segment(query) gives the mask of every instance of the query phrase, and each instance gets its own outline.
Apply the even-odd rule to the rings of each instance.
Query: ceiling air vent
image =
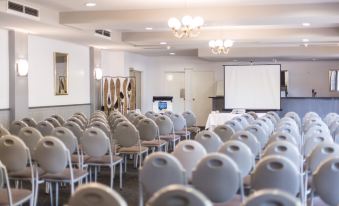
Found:
[[[111,31],[102,29],[99,29],[95,30],[95,35],[98,36],[108,39],[111,39]]]
[[[39,19],[39,10],[31,7],[32,6],[27,6],[16,2],[10,1],[8,1],[7,8],[7,12],[10,13],[22,16],[23,17],[28,17],[36,19]]]

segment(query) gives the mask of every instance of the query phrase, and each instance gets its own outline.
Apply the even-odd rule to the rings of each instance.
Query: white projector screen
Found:
[[[280,77],[281,65],[264,65],[234,66],[230,66],[224,65],[224,78],[225,82],[224,99],[225,104],[224,105],[225,109],[240,109],[263,110],[276,110],[280,109]]]

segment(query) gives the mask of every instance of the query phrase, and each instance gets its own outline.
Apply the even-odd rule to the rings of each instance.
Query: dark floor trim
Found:
[[[88,103],[84,103],[86,104],[77,104],[61,105],[57,105],[45,106],[29,107],[29,109],[35,109],[50,108],[64,107],[68,107],[81,106],[89,106],[92,104]]]
[[[3,108],[5,109],[0,109],[0,111],[10,111],[10,109],[8,108]]]

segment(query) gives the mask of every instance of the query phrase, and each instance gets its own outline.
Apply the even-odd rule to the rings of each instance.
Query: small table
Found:
[[[205,129],[212,130],[219,125],[221,125],[228,121],[237,116],[241,116],[243,114],[227,113],[210,113],[207,120],[205,127]],[[267,113],[255,113],[259,116],[257,117],[261,117],[265,115]]]

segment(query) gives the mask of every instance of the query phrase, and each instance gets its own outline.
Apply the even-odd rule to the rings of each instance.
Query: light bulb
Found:
[[[230,40],[225,40],[224,43],[224,47],[228,48],[233,46],[234,41]]]
[[[95,79],[97,80],[101,80],[103,76],[103,73],[101,68],[98,67],[94,69]]]
[[[17,70],[18,76],[27,76],[28,72],[28,64],[27,60],[23,59],[19,59],[17,62]]]
[[[174,29],[180,28],[181,24],[179,20],[177,18],[173,17],[169,19],[168,22],[168,26],[171,28],[176,28]]]
[[[216,40],[215,42],[215,46],[218,47],[222,47],[223,45],[223,41],[221,40]]]
[[[202,17],[198,16],[194,18],[193,21],[193,25],[195,28],[200,27],[204,24],[204,21]]]
[[[210,40],[209,43],[209,47],[213,48],[217,45],[215,45],[215,40]]]
[[[188,16],[184,16],[182,19],[182,24],[185,26],[191,26],[193,21],[192,17],[187,15]]]

